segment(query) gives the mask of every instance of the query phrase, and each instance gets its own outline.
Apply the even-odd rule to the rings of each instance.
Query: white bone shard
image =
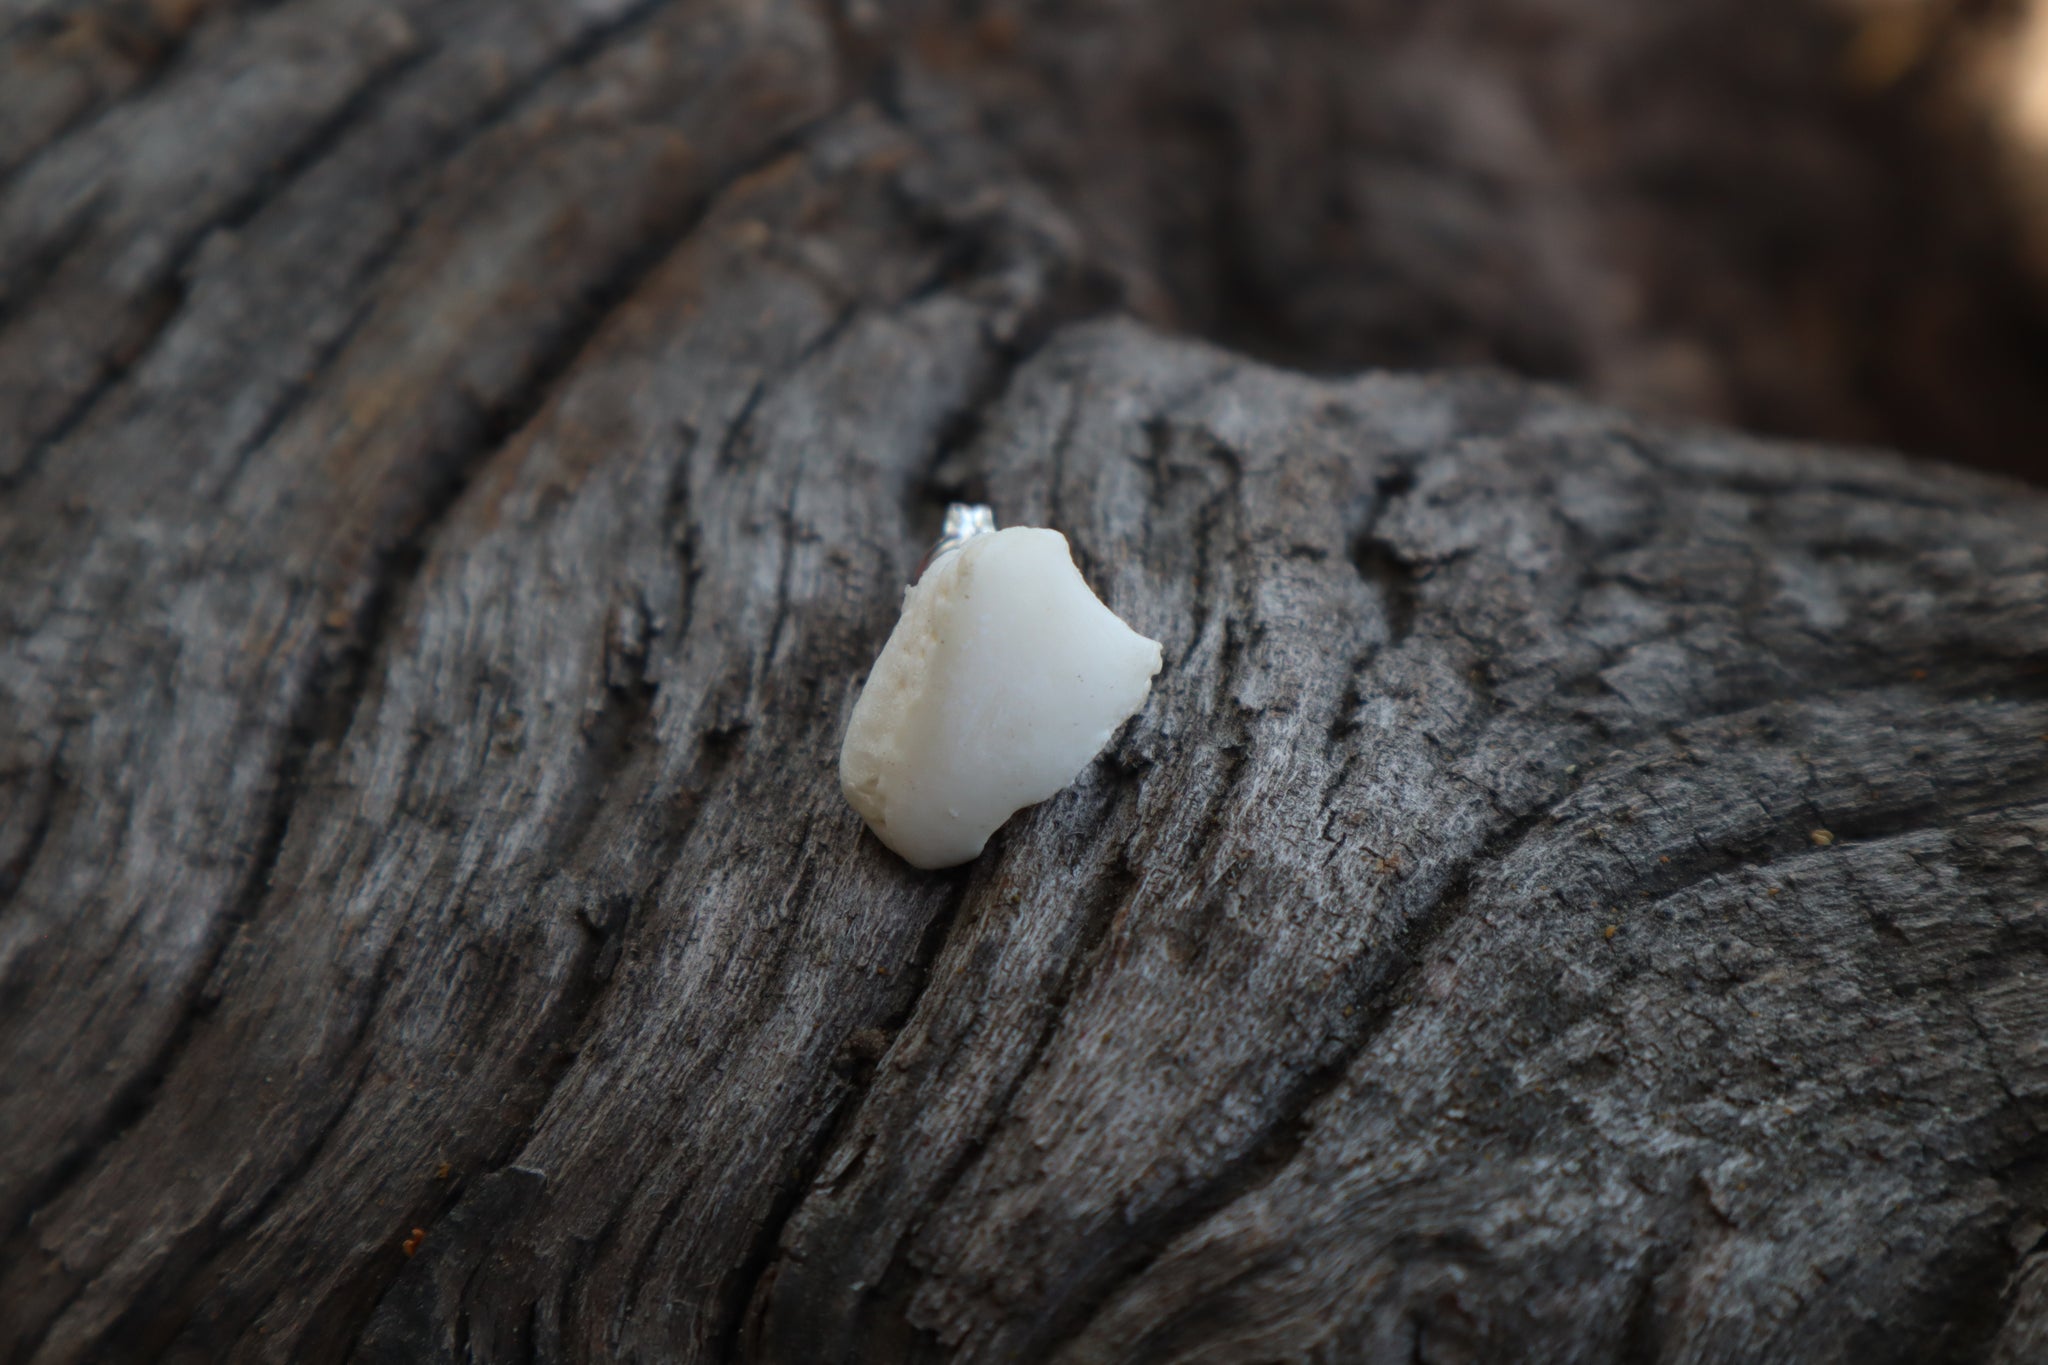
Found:
[[[841,790],[883,843],[920,869],[951,866],[977,857],[991,833],[1018,810],[1046,799],[1065,787],[1144,703],[1162,660],[1161,645],[1132,631],[1092,593],[1072,561],[1064,535],[1048,529],[1018,527],[975,536],[937,559],[906,593],[903,610],[854,707],[841,754]]]

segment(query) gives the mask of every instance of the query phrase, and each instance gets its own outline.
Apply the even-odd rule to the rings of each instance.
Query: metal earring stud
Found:
[[[971,538],[996,532],[997,525],[992,508],[984,504],[953,503],[948,505],[943,519],[941,535],[926,552],[919,562],[912,579],[913,584],[918,581],[936,559],[958,548]]]

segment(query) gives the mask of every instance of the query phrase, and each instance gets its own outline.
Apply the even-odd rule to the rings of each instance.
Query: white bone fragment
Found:
[[[946,867],[974,859],[996,828],[1018,810],[1046,799],[1065,787],[1144,703],[1162,662],[1161,645],[1131,630],[1092,593],[1072,561],[1064,535],[1048,529],[1018,527],[974,536],[936,559],[905,595],[903,610],[854,707],[841,754],[841,790],[883,843],[920,869]]]

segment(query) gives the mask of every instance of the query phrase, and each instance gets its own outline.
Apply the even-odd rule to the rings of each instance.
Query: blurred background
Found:
[[[1488,364],[1567,383],[1653,413],[1730,423],[1768,433],[1888,445],[2048,481],[2048,0],[827,0],[854,78],[913,67],[967,93],[980,120],[1059,198],[1103,264],[1112,303],[1259,355],[1314,370]],[[0,34],[14,69],[0,69],[0,176],[49,131],[148,79],[204,21],[263,0],[0,0]]]
[[[2048,0],[1063,0],[887,6],[853,0],[846,19],[877,51],[899,49],[973,93],[987,125],[1064,201],[1138,313],[1309,369],[1490,364],[1575,385],[1636,408],[1792,436],[1884,444],[2048,481]]]

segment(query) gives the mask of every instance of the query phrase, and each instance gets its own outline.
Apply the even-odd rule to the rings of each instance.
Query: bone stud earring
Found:
[[[1012,813],[1057,794],[1103,748],[1120,725],[1143,706],[1162,661],[1161,645],[1127,628],[1091,591],[1074,564],[1064,535],[1050,529],[1017,527],[998,531],[989,507],[956,503],[947,509],[943,530],[905,594],[902,612],[855,704],[841,752],[840,777],[845,797],[882,842],[917,868],[942,868],[971,860]]]

